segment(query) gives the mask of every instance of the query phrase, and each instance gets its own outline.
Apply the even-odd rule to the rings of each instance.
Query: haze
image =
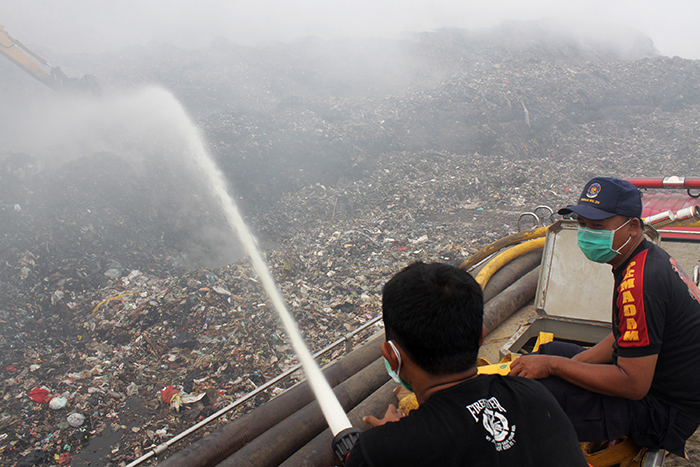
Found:
[[[267,41],[287,41],[306,36],[316,36],[324,38],[369,36],[391,38],[400,36],[403,32],[428,31],[443,27],[458,27],[472,29],[492,26],[506,20],[529,20],[551,17],[582,24],[590,21],[605,22],[636,29],[649,36],[661,54],[692,59],[700,59],[700,30],[694,25],[700,11],[700,4],[690,0],[670,0],[663,2],[655,0],[577,0],[571,1],[549,0],[529,1],[505,0],[486,2],[447,0],[300,0],[292,2],[273,0],[240,1],[152,0],[124,0],[117,2],[86,0],[68,0],[49,2],[37,0],[10,0],[0,5],[0,22],[16,37],[28,44],[41,45],[57,52],[76,53],[95,53],[130,45],[165,42],[188,48],[206,46],[218,35],[240,44],[251,45]]]

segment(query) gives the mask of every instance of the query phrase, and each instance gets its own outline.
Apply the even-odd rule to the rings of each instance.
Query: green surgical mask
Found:
[[[579,226],[578,229],[578,245],[586,257],[590,260],[599,263],[606,263],[611,260],[617,255],[620,254],[620,250],[631,240],[631,237],[617,250],[612,249],[615,232],[631,221],[629,218],[625,223],[613,230],[597,230]]]
[[[398,361],[398,367],[396,372],[392,369],[387,359],[385,357],[385,365],[388,373],[391,378],[396,382],[400,384],[409,391],[413,393],[413,390],[409,384],[402,380],[398,374],[400,372],[402,361],[400,354],[397,349],[394,343],[390,340],[386,342],[388,342],[397,357]]]

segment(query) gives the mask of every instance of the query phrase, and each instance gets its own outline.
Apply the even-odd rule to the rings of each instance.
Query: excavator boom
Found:
[[[99,85],[95,77],[91,75],[86,75],[79,79],[69,78],[63,73],[59,67],[52,66],[43,58],[31,50],[4,30],[4,26],[0,25],[0,53],[32,76],[46,85],[59,92],[71,90],[86,90],[95,94],[99,94]],[[45,68],[50,70],[48,73]]]

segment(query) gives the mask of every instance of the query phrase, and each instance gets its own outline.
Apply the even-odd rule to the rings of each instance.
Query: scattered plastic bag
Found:
[[[43,386],[41,387],[36,387],[32,389],[29,393],[29,398],[33,401],[39,403],[43,403],[48,402],[51,398],[48,388]]]
[[[82,426],[85,421],[85,416],[79,413],[72,413],[67,417],[67,421],[70,426],[76,428]]]
[[[138,385],[137,385],[133,382],[132,382],[127,386],[126,390],[127,392],[127,396],[134,396],[138,394]]]
[[[180,393],[180,389],[177,388],[173,386],[167,386],[162,389],[161,390],[160,392],[162,399],[166,404],[170,404],[173,397],[175,395]]]
[[[178,394],[173,394],[170,401],[170,406],[178,412],[181,405],[181,397],[180,393],[176,393]]]
[[[66,465],[70,463],[70,454],[69,452],[65,452],[59,455],[57,453],[54,457],[58,464],[61,465]]]
[[[180,395],[181,399],[181,403],[186,404],[190,404],[198,401],[202,399],[206,394],[207,393],[203,393],[196,395],[184,393]]]
[[[52,410],[58,410],[62,409],[67,405],[68,401],[67,397],[61,396],[57,396],[52,398],[49,402],[49,408]]]

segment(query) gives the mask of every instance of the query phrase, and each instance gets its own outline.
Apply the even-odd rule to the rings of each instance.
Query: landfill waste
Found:
[[[54,458],[58,465],[67,465],[70,461],[70,454],[69,452],[65,452],[63,453],[54,455]]]
[[[172,398],[180,393],[180,389],[178,389],[172,386],[167,386],[160,391],[161,397],[164,403],[169,404],[171,403]]]
[[[39,388],[40,387],[35,387],[30,391],[28,395],[31,400],[38,403],[49,402],[51,399],[48,388],[43,387]]]
[[[39,450],[34,450],[25,455],[16,463],[16,467],[33,467],[43,465],[47,457],[46,452]]]
[[[85,416],[79,413],[72,413],[67,417],[67,421],[70,426],[74,428],[77,428],[81,426],[85,421]]]
[[[49,402],[49,408],[52,410],[59,410],[63,408],[67,405],[68,401],[67,397],[61,396],[54,396]]]
[[[442,31],[399,44],[412,58],[413,74],[392,73],[396,83],[379,80],[363,89],[356,72],[334,76],[288,61],[299,55],[314,60],[324,44],[311,42],[240,51],[236,45],[218,42],[209,50],[194,52],[143,48],[142,53],[102,60],[105,75],[129,85],[167,75],[166,83],[193,113],[240,200],[249,223],[260,239],[266,260],[312,353],[381,315],[381,286],[398,270],[416,260],[458,263],[481,247],[516,230],[519,214],[544,203],[555,208],[574,202],[583,183],[596,174],[635,177],[700,174],[700,135],[696,126],[700,102],[700,63],[645,54],[629,60],[562,40],[562,46],[513,44],[453,31]],[[149,192],[169,192],[167,176],[151,176],[145,188],[119,155],[99,153],[44,171],[35,155],[0,150],[0,466],[77,465],[85,458],[97,465],[122,466],[298,363],[258,280],[245,257],[219,267],[188,266],[180,248],[203,217],[166,199],[150,203]],[[299,370],[178,445],[182,447],[286,390],[303,377]],[[342,347],[320,356],[322,365],[343,355]],[[49,402],[64,397],[70,410],[49,410]],[[382,328],[376,325],[352,338],[355,345]],[[4,86],[25,85],[0,68]],[[407,83],[408,75],[425,80]]]

